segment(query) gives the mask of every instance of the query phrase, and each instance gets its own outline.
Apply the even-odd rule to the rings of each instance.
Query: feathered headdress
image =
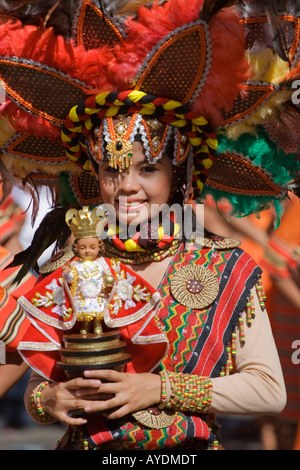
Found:
[[[0,138],[2,163],[15,178],[52,186],[56,191],[58,205],[87,205],[99,202],[98,184],[91,162],[103,159],[103,146],[113,142],[114,158],[118,160],[117,146],[130,141],[131,133],[140,133],[150,161],[161,157],[169,138],[175,141],[173,161],[176,166],[189,159],[193,170],[186,184],[189,198],[204,199],[209,192],[217,199],[227,197],[236,213],[243,215],[260,210],[272,203],[276,205],[294,186],[294,181],[299,172],[298,104],[295,100],[295,85],[299,72],[299,20],[297,6],[283,1],[279,12],[271,1],[262,7],[251,2],[195,0],[170,0],[162,2],[132,1],[115,2],[88,0],[49,2],[5,2],[6,7],[0,11],[0,78],[6,98],[1,107],[2,127]],[[123,125],[120,142],[115,134],[120,121]],[[134,117],[129,123],[122,120],[129,116]],[[97,141],[100,129],[103,140]],[[122,132],[129,127],[127,137]]]

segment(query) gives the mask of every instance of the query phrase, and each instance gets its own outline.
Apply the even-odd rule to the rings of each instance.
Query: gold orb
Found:
[[[108,274],[104,276],[104,284],[107,286],[113,286],[115,282],[115,279],[113,275],[109,274]]]

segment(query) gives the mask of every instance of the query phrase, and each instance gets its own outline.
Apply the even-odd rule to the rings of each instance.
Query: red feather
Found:
[[[46,29],[30,25],[24,26],[18,21],[0,25],[0,56],[14,57],[30,60],[43,64],[58,71],[71,79],[79,80],[87,85],[86,89],[86,93],[96,93],[99,89],[111,90],[111,85],[108,83],[105,71],[108,63],[111,58],[111,52],[106,48],[99,50],[86,50],[81,46],[76,46],[72,43],[66,40],[61,36],[57,36],[52,28]],[[30,114],[18,107],[12,102],[8,101],[1,109],[1,113],[3,114],[9,111],[9,115],[13,117],[13,122],[14,126],[17,131],[24,131],[28,130],[38,136],[48,136],[55,139],[59,138],[60,130],[55,126],[41,117],[36,117]],[[52,92],[55,93],[55,87]],[[39,73],[43,74],[43,70]]]
[[[77,79],[96,89],[108,86],[105,73],[105,67],[111,58],[111,54],[107,47],[100,50],[85,50],[83,46],[76,46],[71,42],[60,36],[55,34],[54,28],[42,28],[30,25],[24,26],[18,21],[14,23],[7,23],[0,25],[0,54],[3,56],[14,56],[42,63],[50,67],[58,70],[74,79]]]

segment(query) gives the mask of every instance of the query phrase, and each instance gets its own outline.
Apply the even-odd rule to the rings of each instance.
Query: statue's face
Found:
[[[99,251],[99,239],[97,238],[81,238],[83,239],[78,239],[76,242],[76,250],[80,258],[84,260],[89,260],[91,261],[95,259],[98,255]]]

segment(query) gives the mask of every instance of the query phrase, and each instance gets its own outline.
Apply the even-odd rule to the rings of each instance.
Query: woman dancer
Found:
[[[62,382],[45,383],[44,378],[33,373],[27,392],[28,409],[35,419],[52,421],[58,419],[70,425],[68,437],[60,443],[60,448],[155,449],[163,447],[190,448],[206,448],[217,447],[216,424],[213,417],[215,413],[234,414],[257,414],[280,411],[285,405],[284,383],[266,312],[264,312],[259,280],[260,270],[250,258],[237,247],[238,243],[209,234],[193,241],[175,237],[173,231],[160,238],[163,226],[158,224],[160,214],[154,214],[153,207],[161,207],[179,198],[174,186],[174,174],[170,157],[166,154],[155,164],[149,162],[137,133],[130,165],[122,171],[111,167],[107,157],[98,165],[102,198],[108,207],[115,209],[119,228],[110,239],[105,240],[106,256],[112,256],[128,265],[128,271],[143,285],[149,285],[161,295],[161,301],[156,312],[156,320],[166,336],[169,344],[168,352],[153,372],[128,373],[111,370],[85,371],[85,377]],[[134,222],[141,229],[129,240],[121,239],[120,232]],[[42,389],[39,401],[41,415],[32,404],[32,396]],[[69,411],[82,408],[85,413],[84,417],[69,416]],[[113,395],[109,400],[101,399],[108,394]],[[134,247],[129,251],[120,246]],[[236,372],[229,376],[234,366]],[[255,320],[251,317],[255,310]]]
[[[240,214],[258,211],[273,201],[275,207],[298,172],[296,132],[293,140],[281,135],[276,114],[280,103],[281,123],[289,115],[289,130],[297,129],[298,111],[291,104],[293,91],[287,86],[298,73],[297,38],[284,49],[272,42],[271,16],[250,3],[242,14],[226,2],[192,1],[172,0],[140,8],[136,17],[125,20],[121,28],[94,1],[82,0],[71,31],[72,41],[57,36],[53,30],[4,21],[0,66],[9,97],[3,111],[22,135],[6,140],[3,160],[12,170],[39,183],[51,178],[58,187],[59,202],[66,207],[84,199],[104,201],[116,223],[108,226],[105,256],[111,265],[122,262],[127,279],[147,288],[151,298],[161,298],[159,305],[149,305],[149,297],[143,300],[145,310],[154,309],[151,325],[143,317],[139,318],[141,328],[156,326],[169,345],[157,364],[149,355],[134,354],[125,371],[86,372],[86,378],[62,381],[40,369],[46,383],[34,375],[28,389],[31,400],[30,411],[43,421],[59,419],[71,425],[69,437],[60,447],[109,448],[218,448],[213,413],[263,413],[283,409],[285,398],[282,376],[263,304],[260,270],[250,258],[238,248],[236,242],[209,234],[191,239],[185,231],[178,232],[181,216],[156,212],[160,204],[193,205],[211,191],[216,200],[226,195]],[[114,312],[108,304],[106,321],[116,324],[128,321],[128,300],[125,295],[113,323]],[[23,86],[33,75],[39,78],[36,90]],[[151,335],[127,335],[129,349],[137,337],[141,341]],[[84,409],[85,417],[68,416],[69,410]],[[54,84],[55,93],[49,101],[48,83]],[[115,395],[106,401],[100,399],[104,392]],[[16,75],[26,76],[27,81],[11,80]],[[26,355],[29,362],[37,354],[32,351]],[[91,182],[101,193],[90,192]],[[40,44],[33,50],[29,46],[33,41]],[[32,121],[37,122],[32,136]],[[133,291],[127,285],[126,296]]]

